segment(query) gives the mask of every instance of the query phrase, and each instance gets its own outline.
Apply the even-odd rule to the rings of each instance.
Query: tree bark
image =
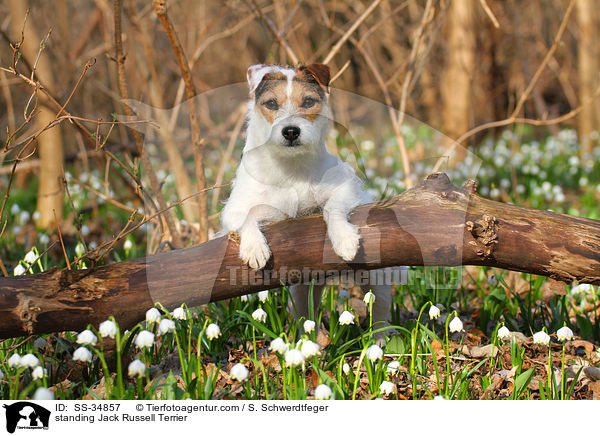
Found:
[[[112,314],[124,329],[144,318],[145,311],[158,301],[170,310],[184,302],[190,307],[297,282],[302,275],[320,280],[325,272],[368,270],[400,265],[483,265],[542,275],[566,282],[576,281],[600,285],[600,221],[500,203],[479,197],[475,192],[475,183],[470,181],[461,188],[455,187],[444,173],[434,173],[414,188],[388,200],[359,207],[351,215],[351,221],[359,226],[362,240],[356,260],[348,265],[334,254],[326,234],[326,227],[321,214],[278,222],[264,228],[273,254],[264,272],[249,271],[238,257],[239,244],[234,233],[200,245],[109,265],[90,270],[55,270],[33,275],[0,279],[0,338],[70,330],[82,330],[90,323],[96,326]]]

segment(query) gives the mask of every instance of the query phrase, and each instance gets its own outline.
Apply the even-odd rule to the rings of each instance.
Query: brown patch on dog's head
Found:
[[[303,80],[307,82],[311,82],[316,83],[322,88],[324,92],[329,93],[330,70],[329,66],[324,64],[314,63],[314,64],[299,66],[297,69],[297,76],[299,80]]]
[[[265,119],[272,125],[279,108],[283,106],[288,99],[286,92],[287,77],[283,73],[276,71],[266,74],[256,88],[254,93],[255,97],[256,106]]]

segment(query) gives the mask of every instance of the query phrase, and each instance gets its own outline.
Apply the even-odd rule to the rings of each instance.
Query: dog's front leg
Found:
[[[356,202],[354,198],[346,198],[336,195],[329,199],[326,203],[323,209],[323,213],[324,219],[327,225],[327,232],[335,253],[345,261],[348,262],[354,259],[359,248],[360,240],[360,235],[357,227],[348,221],[348,215],[352,209],[356,206]]]
[[[240,246],[239,257],[253,269],[260,269],[264,267],[271,256],[271,252],[266,239],[260,228],[258,223],[251,213],[248,215],[244,223],[239,230],[240,240]]]

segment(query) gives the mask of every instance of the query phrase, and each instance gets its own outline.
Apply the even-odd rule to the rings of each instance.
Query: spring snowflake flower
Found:
[[[32,377],[34,380],[37,379],[43,379],[43,377],[47,375],[47,371],[46,369],[41,367],[42,366],[37,366],[33,369],[32,373]]]
[[[81,242],[77,244],[75,248],[75,254],[79,257],[83,256],[84,252],[85,254],[85,249],[82,243]]]
[[[84,345],[92,345],[92,346],[96,344],[98,339],[94,333],[88,329],[86,329],[77,335],[77,340],[75,341],[79,344]]]
[[[367,348],[366,353],[365,353],[367,358],[372,362],[382,358],[383,356],[383,351],[378,345],[374,344]]]
[[[72,359],[76,361],[87,362],[91,362],[92,358],[92,353],[85,347],[79,347],[74,351]]]
[[[54,394],[48,389],[43,387],[39,387],[35,392],[32,398],[34,400],[53,400],[54,398]]]
[[[389,381],[383,381],[380,386],[379,389],[381,393],[385,396],[387,396],[395,392],[396,386],[395,384]]]
[[[14,268],[13,272],[14,276],[18,276],[23,275],[26,271],[25,267],[24,267],[20,264],[19,264]]]
[[[463,323],[462,322],[459,317],[454,317],[450,323],[449,326],[449,331],[452,333],[457,332],[464,331]]]
[[[102,337],[107,337],[114,338],[117,332],[117,328],[116,324],[112,321],[110,320],[106,320],[99,325],[99,332]]]
[[[350,371],[350,366],[349,364],[345,362],[342,367],[342,372],[343,370],[344,374],[348,374]]]
[[[154,340],[155,338],[154,334],[149,331],[145,330],[139,332],[136,337],[135,340],[135,345],[139,348],[150,347],[154,344]]]
[[[600,359],[600,349],[599,347],[596,351],[596,357]]]
[[[491,275],[487,277],[488,284],[492,287],[493,287],[497,286],[498,282],[497,277],[496,279],[495,275]]]
[[[260,322],[264,322],[266,321],[267,313],[261,308],[259,308],[253,312],[252,315],[253,319]]]
[[[241,301],[244,302],[250,301],[249,300],[249,295],[242,295],[240,298]]]
[[[5,375],[2,371],[1,369],[0,372],[0,380],[3,380],[5,377]]]
[[[173,318],[180,320],[186,320],[187,318],[186,313],[183,307],[179,307],[175,309],[174,309],[171,315],[172,315]]]
[[[316,324],[314,321],[310,320],[306,320],[303,325],[304,331],[307,333],[314,331]]]
[[[220,328],[216,323],[212,323],[207,326],[206,331],[206,335],[209,340],[211,340],[217,338],[222,335],[221,334]]]
[[[174,321],[171,320],[171,319],[165,318],[159,322],[157,332],[159,335],[163,335],[174,331],[176,327]]]
[[[146,312],[146,322],[151,323],[155,323],[160,321],[161,320],[161,316],[160,312],[157,308],[153,307]]]
[[[269,291],[267,290],[263,291],[258,292],[258,297],[261,303],[263,303],[268,300],[269,296]]]
[[[439,317],[441,313],[439,308],[437,306],[433,305],[432,305],[429,310],[429,315],[431,320],[435,319]]]
[[[509,339],[511,336],[512,335],[510,331],[506,326],[503,326],[499,328],[497,334],[498,338],[502,340]]]
[[[20,212],[20,208],[17,203],[13,204],[10,210],[10,211],[12,215],[16,215]]]
[[[565,326],[564,326],[557,331],[557,338],[561,341],[567,341],[572,339],[573,337],[573,332],[569,327]]]
[[[272,351],[277,353],[284,354],[289,350],[289,344],[285,343],[285,342],[282,337],[278,337],[271,341],[269,348]]]
[[[143,377],[146,371],[146,366],[143,362],[138,359],[135,359],[129,364],[128,369],[128,375],[133,378],[134,377]]]
[[[533,335],[533,342],[534,344],[549,345],[550,341],[550,337],[547,333],[543,331],[539,331]]]
[[[285,363],[287,367],[291,367],[290,366],[294,367],[303,364],[304,362],[305,357],[303,353],[299,350],[294,348],[289,350],[285,353]]]
[[[363,301],[368,305],[375,302],[375,295],[370,291],[364,295],[364,297]]]
[[[593,288],[592,285],[588,284],[579,284],[571,289],[571,293],[575,295],[582,294],[589,294],[593,292]]]
[[[7,361],[9,367],[13,368],[17,367],[22,366],[21,360],[21,356],[17,353],[15,353],[8,359],[8,363]]]
[[[340,291],[338,298],[343,301],[350,299],[350,294],[346,289],[342,289],[344,290]]]
[[[387,372],[391,375],[395,375],[399,372],[400,368],[400,362],[396,361],[391,361],[387,366]]]
[[[123,247],[126,251],[130,251],[133,247],[133,243],[132,242],[130,239],[127,239],[124,243]]]
[[[311,358],[312,357],[320,354],[319,347],[320,349],[319,345],[309,340],[304,340],[303,342],[302,340],[301,350],[302,354],[307,358]]]
[[[249,374],[249,370],[243,364],[239,363],[238,363],[232,367],[230,371],[230,375],[231,379],[241,382],[245,381],[248,378]]]
[[[352,313],[348,311],[344,311],[340,316],[339,319],[339,323],[342,325],[349,325],[354,323],[355,317]]]
[[[26,262],[30,265],[34,263],[37,259],[38,256],[36,254],[33,250],[31,250],[25,255],[24,260]]]
[[[331,388],[325,384],[320,384],[315,390],[315,399],[318,400],[327,400],[331,398],[332,392]]]
[[[38,358],[33,354],[29,353],[21,357],[20,362],[21,366],[33,368],[41,364]]]
[[[46,245],[49,244],[50,240],[49,236],[47,234],[43,233],[39,235],[39,240],[42,245]]]

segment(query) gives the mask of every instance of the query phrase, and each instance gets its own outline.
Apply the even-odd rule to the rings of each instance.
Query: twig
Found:
[[[267,26],[269,32],[285,50],[287,54],[295,65],[299,63],[299,59],[298,57],[288,43],[278,32],[271,20],[263,14],[263,12],[257,4],[255,0],[251,0],[252,4],[262,20]]]
[[[67,269],[71,270],[71,266],[70,263],[63,241],[59,223],[56,216],[55,210],[53,208],[53,212],[58,233],[60,241],[64,256],[66,261]]]
[[[169,40],[171,46],[174,53],[185,84],[186,95],[188,99],[190,123],[195,162],[195,167],[197,188],[200,193],[198,200],[199,212],[199,236],[200,242],[205,242],[208,238],[208,222],[207,199],[206,194],[201,190],[205,188],[206,182],[204,167],[203,146],[203,142],[200,136],[200,128],[199,124],[195,98],[197,94],[192,78],[191,71],[183,50],[170,20],[167,14],[167,5],[166,0],[153,0],[153,4],[154,10],[160,21]]]
[[[480,0],[480,3],[486,14],[490,19],[495,27],[499,29],[500,25],[498,21],[486,1],[487,0]]]

